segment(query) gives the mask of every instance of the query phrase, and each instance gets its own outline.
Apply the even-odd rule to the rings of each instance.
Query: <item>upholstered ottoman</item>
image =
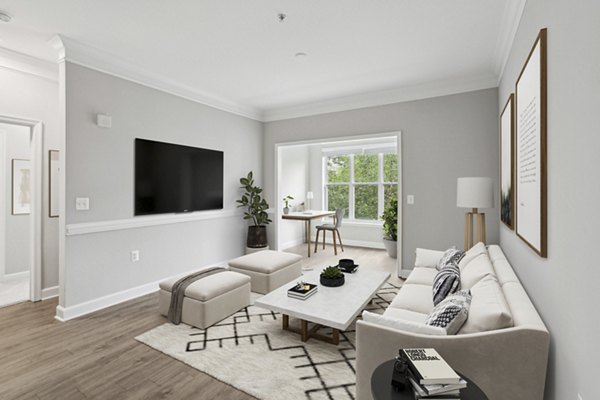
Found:
[[[250,277],[233,271],[224,270],[218,273],[204,277],[190,284],[185,290],[182,309],[181,322],[204,329],[220,321],[251,304],[250,297]],[[159,311],[163,316],[168,316],[172,287],[180,278],[172,278],[160,283],[159,302]]]
[[[265,294],[301,276],[302,272],[301,256],[295,254],[270,250],[262,251],[242,256],[233,260],[229,261],[230,270],[244,274],[251,278],[251,289],[253,292]]]

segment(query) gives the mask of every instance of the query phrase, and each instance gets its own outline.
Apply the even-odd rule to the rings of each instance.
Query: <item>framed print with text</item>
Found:
[[[542,28],[532,48],[516,83],[515,109],[516,127],[516,208],[516,233],[523,241],[542,257],[547,257],[547,187],[546,183],[547,167],[546,141],[547,125],[547,78],[546,74],[547,30]]]
[[[514,94],[511,94],[502,112],[500,119],[500,158],[501,162],[500,169],[501,191],[500,189],[501,197],[500,202],[501,206],[500,215],[501,220],[509,229],[514,229],[514,195],[515,191],[514,178]]]

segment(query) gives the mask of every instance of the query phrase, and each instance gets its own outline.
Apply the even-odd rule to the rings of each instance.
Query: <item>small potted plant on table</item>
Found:
[[[322,271],[320,275],[320,283],[324,286],[331,287],[335,287],[342,286],[345,282],[345,278],[343,272],[338,268],[334,266],[329,266]]]
[[[289,206],[289,201],[294,199],[291,195],[287,195],[287,196],[283,198],[283,202],[285,203],[285,206],[283,210],[283,213],[287,215],[289,212],[290,211]]]

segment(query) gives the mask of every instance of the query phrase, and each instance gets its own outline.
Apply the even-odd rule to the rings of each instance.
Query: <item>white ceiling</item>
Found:
[[[525,0],[299,0],[180,0],[176,1],[154,0],[0,0],[0,9],[14,16],[11,24],[0,23],[0,47],[54,61],[57,55],[46,41],[56,34],[66,37],[79,49],[76,53],[95,53],[87,60],[103,58],[106,64],[113,61],[132,70],[143,71],[147,79],[168,81],[173,92],[183,88],[208,103],[214,100],[220,108],[246,110],[240,113],[267,120],[281,117],[314,113],[317,107],[327,111],[396,101],[410,97],[419,97],[419,93],[452,92],[495,86],[506,51],[512,39]],[[286,13],[285,22],[278,22],[277,13]],[[307,53],[307,57],[294,57],[297,52]]]

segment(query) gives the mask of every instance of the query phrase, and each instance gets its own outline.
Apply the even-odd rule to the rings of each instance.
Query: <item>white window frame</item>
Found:
[[[384,210],[384,185],[398,185],[398,181],[392,182],[384,181],[384,154],[398,154],[394,152],[377,152],[378,160],[378,177],[376,182],[355,182],[354,171],[354,153],[333,155],[325,155],[322,157],[323,187],[323,206],[326,211],[328,208],[328,186],[349,186],[348,220],[352,222],[363,223],[370,223],[379,222],[379,218],[375,219],[355,219],[355,186],[372,186],[377,185],[378,191],[378,201],[377,216],[382,215]],[[350,182],[328,183],[327,159],[330,157],[342,157],[347,155],[350,160]]]

